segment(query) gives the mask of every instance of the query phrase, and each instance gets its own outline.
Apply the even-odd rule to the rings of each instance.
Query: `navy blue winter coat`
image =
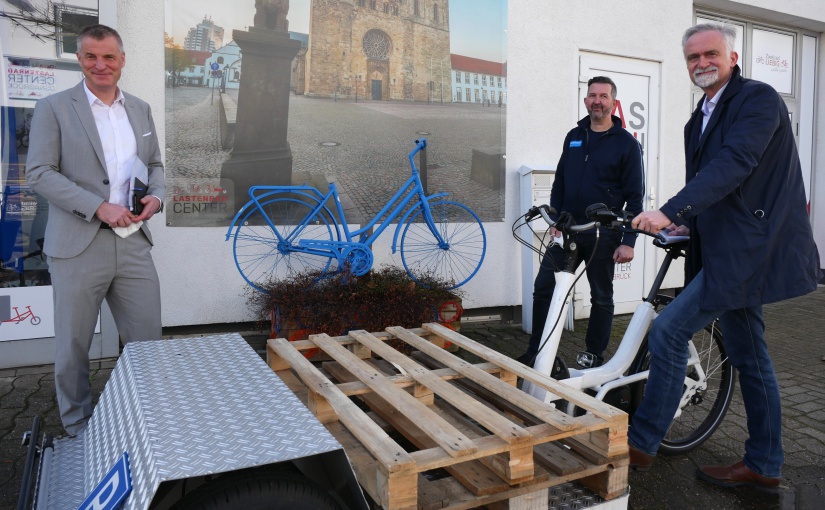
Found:
[[[567,134],[552,186],[550,204],[556,211],[571,213],[578,225],[591,221],[585,215],[586,208],[592,204],[603,203],[616,212],[625,209],[635,215],[641,212],[643,207],[644,180],[641,145],[629,132],[622,128],[621,119],[612,115],[613,126],[593,143],[589,129],[591,122],[589,116],[579,121],[576,127]],[[633,234],[625,234],[621,243],[633,247],[637,236]]]
[[[776,91],[766,84],[741,77],[737,66],[705,129],[702,133],[701,100],[685,128],[686,186],[660,209],[672,221],[691,226],[691,240],[686,268],[688,281],[704,268],[705,292],[702,308],[726,310],[760,305],[799,296],[815,290],[820,276],[820,263],[807,211],[800,162],[786,106]]]

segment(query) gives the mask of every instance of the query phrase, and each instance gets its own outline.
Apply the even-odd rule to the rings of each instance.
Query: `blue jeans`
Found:
[[[620,243],[621,235],[610,232],[602,232],[600,236],[599,245],[595,247],[596,235],[578,235],[575,240],[579,248],[575,264],[577,268],[582,261],[588,262],[595,249],[595,255],[586,273],[591,290],[591,310],[585,342],[587,351],[596,355],[601,359],[610,339],[614,308],[613,297],[614,253]],[[531,356],[536,355],[542,341],[542,335],[555,287],[555,271],[565,266],[565,253],[561,247],[555,245],[546,251],[541,263],[540,268],[534,283],[533,302],[533,316],[532,331],[527,353]]]
[[[643,402],[632,418],[628,438],[631,445],[648,454],[655,454],[673,419],[683,392],[683,382],[687,371],[688,341],[697,332],[718,317],[725,350],[732,365],[738,370],[740,386],[746,412],[749,437],[745,443],[744,463],[747,467],[763,476],[779,478],[784,457],[781,441],[781,409],[778,383],[764,337],[764,325],[761,306],[730,310],[700,310],[704,291],[704,275],[701,271],[677,297],[654,321],[649,334],[650,370]]]

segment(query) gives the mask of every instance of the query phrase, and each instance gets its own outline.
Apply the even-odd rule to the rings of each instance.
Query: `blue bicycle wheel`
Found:
[[[482,263],[486,252],[486,235],[481,222],[477,215],[465,205],[450,201],[429,202],[433,223],[444,241],[441,245],[436,239],[425,221],[422,205],[411,215],[404,229],[401,239],[400,251],[403,264],[406,270],[419,285],[429,277],[435,277],[451,284],[450,288],[456,288],[467,282],[476,274]]]
[[[235,231],[233,243],[233,252],[236,266],[245,280],[258,291],[264,292],[267,282],[276,281],[295,274],[313,271],[327,272],[333,260],[330,256],[295,251],[299,240],[338,241],[338,228],[323,211],[316,215],[310,223],[304,226],[299,225],[313,210],[317,204],[306,198],[283,198],[268,199],[260,204],[260,208],[254,206],[243,216]],[[264,215],[275,225],[275,231],[267,222]],[[284,240],[280,240],[276,234],[276,230]]]

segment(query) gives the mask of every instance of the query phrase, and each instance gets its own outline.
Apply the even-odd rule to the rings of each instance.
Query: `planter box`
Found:
[[[284,338],[291,342],[301,340],[306,340],[310,334],[323,333],[334,335],[345,334],[350,330],[356,330],[363,329],[359,323],[366,318],[357,319],[353,321],[348,331],[339,331],[335,332],[323,331],[302,320],[298,312],[281,310],[280,313],[272,312],[270,322],[270,338]],[[422,322],[429,321],[436,322],[454,331],[460,331],[461,316],[464,312],[461,298],[457,296],[452,297],[434,306],[432,317],[423,318]],[[446,341],[444,348],[450,350],[458,349]],[[304,351],[308,358],[314,356],[318,351]],[[387,327],[395,325],[390,323],[383,327]]]

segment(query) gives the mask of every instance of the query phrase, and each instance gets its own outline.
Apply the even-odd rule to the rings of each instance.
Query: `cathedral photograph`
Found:
[[[428,140],[426,167],[420,169],[428,194],[448,192],[451,199],[467,204],[484,221],[501,221],[504,215],[504,149],[507,96],[507,0],[244,0],[230,4],[214,0],[166,0],[166,111],[167,177],[173,205],[167,217],[171,226],[211,226],[227,224],[248,199],[249,186],[309,184],[326,194],[332,182],[337,186],[349,223],[371,220],[411,175],[407,155],[420,137]]]

